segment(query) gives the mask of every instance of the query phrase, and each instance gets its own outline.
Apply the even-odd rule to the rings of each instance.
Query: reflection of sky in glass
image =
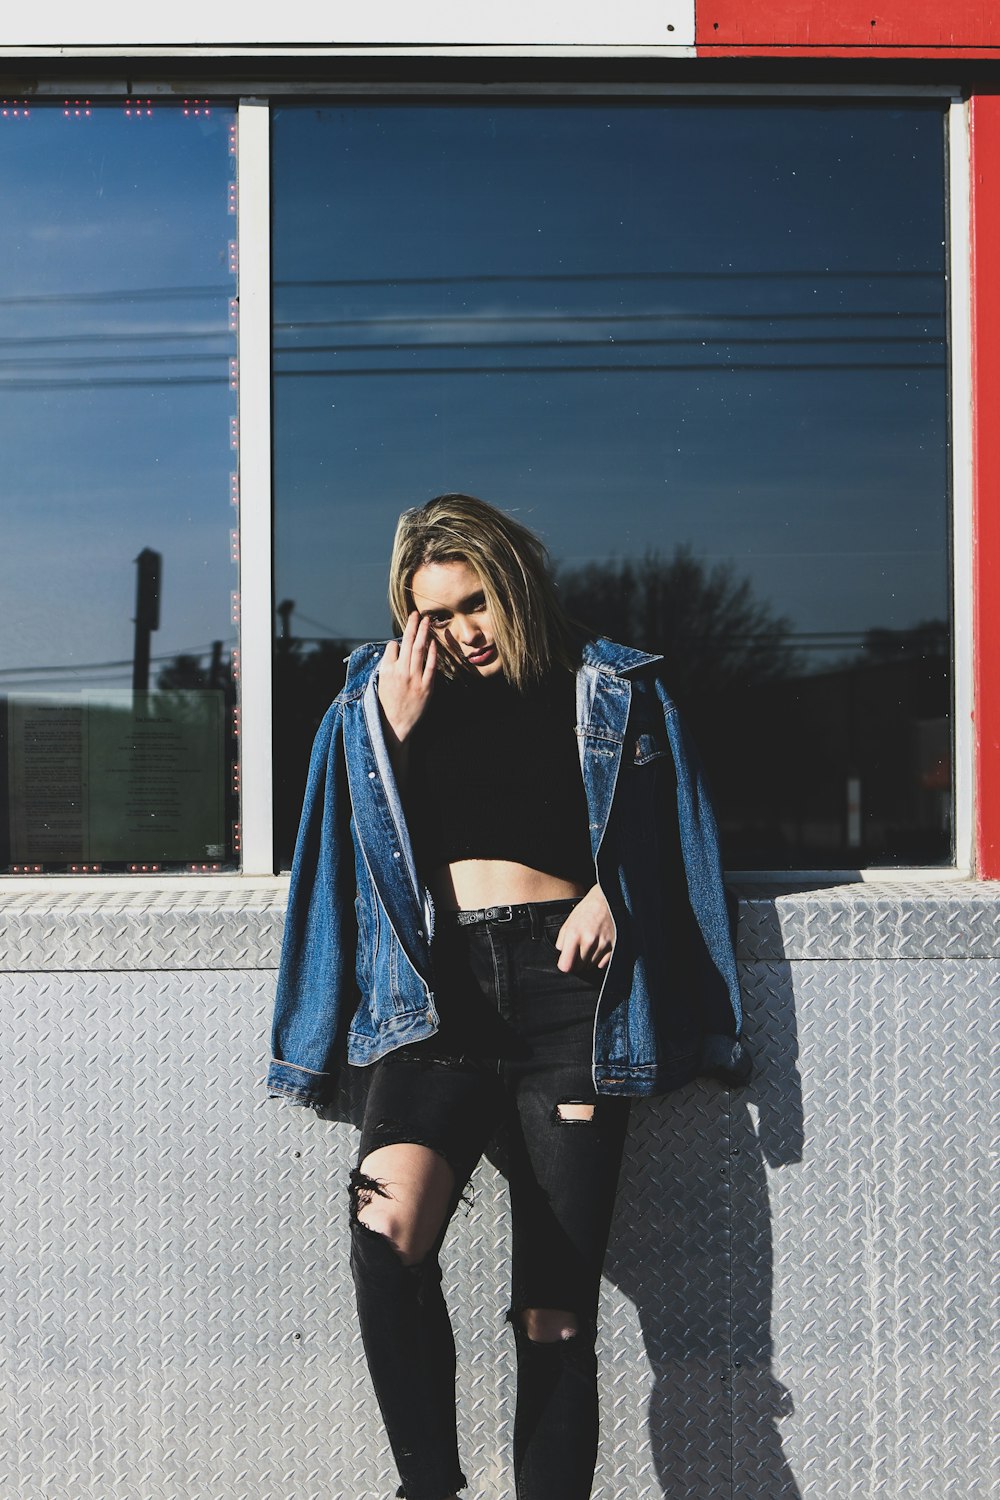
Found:
[[[230,553],[230,472],[236,467],[229,426],[235,407],[229,361],[236,353],[229,306],[236,289],[228,253],[236,222],[229,212],[231,110],[193,116],[165,105],[137,118],[118,106],[94,106],[88,115],[65,117],[61,107],[32,107],[29,117],[0,121],[0,191],[6,210],[0,221],[0,447],[4,462],[4,545],[0,552],[0,590],[7,622],[0,643],[0,692],[130,683],[137,554],[147,546],[163,553],[161,628],[152,636],[153,678],[164,659],[192,651],[206,661],[212,640],[232,641],[230,592],[236,586]]]
[[[384,577],[397,512],[443,490],[464,489],[513,509],[543,534],[558,562],[574,564],[690,544],[700,558],[730,559],[824,666],[873,626],[899,628],[948,613],[942,110],[939,106],[646,104],[394,106],[279,109],[274,126],[277,596],[295,599],[294,635],[385,635]]]

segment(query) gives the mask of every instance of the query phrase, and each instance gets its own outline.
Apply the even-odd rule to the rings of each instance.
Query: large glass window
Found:
[[[234,112],[201,102],[100,105],[74,99],[54,106],[5,106],[0,127],[0,428],[4,484],[0,587],[6,618],[0,638],[0,868],[15,872],[220,869],[233,860],[236,817],[233,662],[236,567]]]
[[[342,680],[342,657],[354,642],[387,635],[386,562],[397,512],[445,490],[466,490],[515,511],[547,539],[569,611],[612,637],[665,654],[667,678],[699,741],[717,797],[729,868],[834,868],[952,862],[951,686],[943,108],[935,103],[614,101],[491,104],[370,102],[277,109],[273,122],[277,861],[288,865],[311,733]]]

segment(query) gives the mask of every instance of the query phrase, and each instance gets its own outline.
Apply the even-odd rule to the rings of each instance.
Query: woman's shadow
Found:
[[[776,1169],[802,1159],[803,1118],[793,994],[787,961],[746,964],[741,971],[746,1013],[746,1036],[754,1058],[755,1076],[747,1088],[729,1090],[707,1081],[662,1098],[635,1103],[605,1275],[636,1308],[653,1380],[648,1402],[648,1450],[664,1494],[702,1500],[737,1492],[743,1500],[801,1500],[801,1492],[785,1458],[778,1422],[793,1411],[793,1397],[772,1372],[773,1255],[770,1208],[765,1165]]]

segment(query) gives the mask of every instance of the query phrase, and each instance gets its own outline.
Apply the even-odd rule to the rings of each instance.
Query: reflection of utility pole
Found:
[[[287,642],[291,639],[290,617],[295,607],[294,601],[286,599],[276,606],[276,612],[282,622],[279,634],[279,640],[286,643],[284,649],[287,649]]]
[[[135,560],[137,568],[136,611],[134,619],[135,627],[135,639],[133,661],[133,691],[146,691],[149,686],[150,640],[151,632],[160,628],[160,595],[162,555],[153,549],[144,548]]]

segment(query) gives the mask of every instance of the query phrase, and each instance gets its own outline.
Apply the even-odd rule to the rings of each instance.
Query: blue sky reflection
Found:
[[[704,559],[730,558],[799,634],[901,627],[948,612],[942,109],[932,106],[670,104],[365,106],[278,110],[274,127],[277,591],[335,635],[384,635],[384,573],[396,513],[444,489],[467,489],[524,513],[565,565],[688,544]]]
[[[136,556],[144,546],[163,552],[162,628],[153,636],[154,667],[181,652],[208,653],[213,639],[233,643],[230,596],[237,583],[230,555],[230,474],[236,467],[229,422],[236,409],[229,364],[236,352],[229,307],[236,288],[228,254],[236,223],[229,204],[231,109],[186,116],[180,108],[156,104],[149,115],[126,115],[123,105],[94,105],[89,114],[69,117],[55,104],[0,123],[0,191],[9,209],[0,222],[0,439],[6,477],[0,583],[9,621],[0,646],[0,692],[72,690],[99,685],[128,686],[131,679]]]

